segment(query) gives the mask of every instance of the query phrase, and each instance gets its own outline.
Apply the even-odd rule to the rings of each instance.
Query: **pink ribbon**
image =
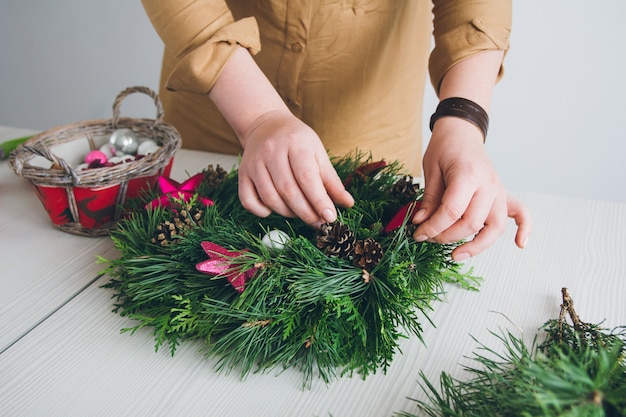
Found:
[[[174,198],[179,199],[185,202],[189,201],[194,195],[196,190],[201,183],[204,177],[203,173],[198,173],[185,181],[181,184],[167,177],[162,176],[157,179],[161,190],[164,194],[157,198],[146,204],[146,208],[167,207],[171,207],[172,205],[171,199]],[[211,200],[203,197],[199,197],[199,201],[206,206],[211,206],[215,203]]]
[[[254,267],[248,269],[244,271],[234,269],[232,263],[232,259],[245,253],[247,251],[230,251],[219,245],[209,241],[205,241],[200,244],[210,259],[196,264],[196,269],[200,272],[216,276],[225,276],[229,282],[239,293],[243,292],[245,284],[254,276],[258,268]]]

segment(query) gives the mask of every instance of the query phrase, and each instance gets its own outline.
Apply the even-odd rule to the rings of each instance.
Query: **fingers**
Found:
[[[459,261],[466,259],[483,251],[493,244],[504,232],[506,225],[506,216],[513,218],[517,227],[517,231],[515,237],[515,242],[518,247],[523,249],[527,244],[532,228],[532,223],[529,210],[520,202],[507,194],[503,208],[499,203],[494,206],[492,212],[485,222],[485,227],[475,236],[473,240],[458,247],[453,251],[452,256],[454,260]]]
[[[321,179],[324,187],[328,195],[333,202],[341,207],[352,207],[354,204],[354,199],[350,193],[346,190],[344,185],[329,159],[325,153],[322,159],[318,158],[318,163],[320,167]],[[318,212],[321,214],[326,207],[322,204],[313,204],[313,206],[318,208]]]
[[[267,217],[274,211],[286,217],[295,217],[295,215],[283,201],[273,185],[270,175],[264,168],[259,168],[260,173],[251,176],[245,174],[245,171],[240,171],[239,176],[239,198],[244,208],[253,214],[260,217]]]
[[[239,196],[243,206],[253,214],[263,217],[269,215],[272,211],[287,217],[298,217],[309,225],[316,226],[323,222],[331,222],[336,220],[337,214],[334,203],[347,207],[354,203],[352,196],[347,192],[327,157],[319,162],[308,153],[294,153],[275,157],[271,164],[266,165],[260,161],[253,163],[247,164],[245,169],[240,169]]]
[[[474,209],[483,203],[473,200],[461,218],[444,231],[427,240],[442,243],[450,243],[464,239],[474,235],[473,239],[455,248],[451,256],[456,261],[461,261],[481,253],[495,243],[505,233],[507,217],[513,218],[517,227],[515,242],[520,249],[525,247],[531,234],[532,224],[529,210],[519,201],[503,192],[498,195],[489,208],[489,212],[484,221],[484,226],[478,227],[480,220],[482,209]]]
[[[419,226],[415,233],[416,240],[421,241],[433,239],[439,242],[451,242],[463,239],[478,232],[482,227],[491,209],[494,198],[489,192],[481,190],[476,191],[473,187],[469,187],[463,182],[454,182],[444,191],[439,204],[430,217]],[[426,211],[433,210],[432,205],[437,199],[436,194],[427,201]],[[419,221],[418,217],[414,221]]]
[[[289,207],[294,214],[308,224],[314,225],[324,222],[331,222],[335,220],[337,215],[333,202],[329,196],[322,180],[320,169],[316,159],[309,154],[295,152],[288,154],[288,160],[272,165],[268,167],[274,182],[275,187],[284,203]]]
[[[452,258],[456,261],[461,261],[481,253],[495,243],[504,233],[506,229],[506,199],[502,194],[494,200],[489,212],[484,221],[484,226],[475,231],[476,234],[472,240],[457,247],[452,253]]]
[[[532,227],[529,212],[523,204],[508,195],[498,180],[483,182],[480,188],[465,180],[453,180],[446,189],[442,175],[438,172],[434,172],[429,175],[430,180],[423,196],[420,211],[413,217],[413,223],[420,224],[414,234],[415,240],[443,243],[451,243],[474,237],[473,239],[459,246],[453,251],[452,256],[455,261],[460,261],[479,254],[495,243],[506,230],[507,215],[515,220],[518,228],[515,239],[517,246],[523,248],[528,240]]]
[[[263,161],[259,160],[247,165],[239,172],[239,197],[243,207],[257,216],[264,217],[274,212],[286,217],[298,217],[308,224],[320,223],[320,217],[309,203],[295,177],[286,154],[282,157],[278,155],[271,164],[266,165]]]
[[[431,216],[415,231],[414,238],[418,241],[428,240],[443,243],[453,243],[474,236],[473,240],[456,248],[452,254],[454,260],[460,261],[476,255],[489,247],[503,234],[506,227],[506,198],[504,193],[498,194],[481,189],[472,193],[470,187],[451,187],[444,192],[440,205]]]
[[[532,229],[532,222],[529,210],[520,202],[511,196],[508,196],[507,201],[507,207],[508,217],[513,218],[518,228],[516,233],[515,240],[516,245],[520,248],[525,248],[530,237]]]

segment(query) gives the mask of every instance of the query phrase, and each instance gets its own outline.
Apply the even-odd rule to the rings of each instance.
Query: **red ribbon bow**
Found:
[[[394,230],[402,226],[402,225],[407,218],[410,220],[421,206],[421,201],[412,201],[403,206],[399,210],[392,218],[384,229],[385,233],[389,233]]]
[[[167,207],[171,207],[172,205],[171,198],[177,198],[186,202],[193,197],[196,189],[201,183],[203,179],[203,173],[198,173],[181,184],[167,177],[161,176],[159,177],[158,182],[161,190],[164,194],[157,198],[146,204],[146,208]],[[215,203],[211,200],[200,196],[198,200],[206,206],[211,206]]]
[[[358,168],[343,181],[344,187],[348,187],[353,181],[355,176],[362,179],[366,179],[370,177],[373,177],[379,172],[387,165],[385,161],[381,159],[381,161],[364,164]]]
[[[232,263],[232,259],[245,253],[247,251],[230,251],[219,245],[209,241],[205,241],[200,244],[210,259],[196,264],[196,269],[200,272],[216,276],[220,275],[225,276],[229,282],[239,293],[243,292],[245,284],[254,276],[258,268],[254,267],[248,269],[244,271],[234,269]]]

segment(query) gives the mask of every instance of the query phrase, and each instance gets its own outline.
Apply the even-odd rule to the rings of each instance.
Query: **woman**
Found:
[[[505,229],[507,215],[514,218],[518,226],[515,243],[522,248],[530,235],[530,220],[526,207],[508,196],[483,148],[493,87],[500,76],[503,57],[508,48],[511,19],[511,1],[433,1],[413,0],[267,0],[263,1],[177,0],[143,0],[144,8],[165,45],[160,94],[166,108],[166,120],[180,130],[184,147],[243,155],[239,169],[239,197],[244,207],[260,217],[275,212],[285,216],[296,216],[313,226],[336,220],[335,205],[350,206],[353,202],[333,169],[328,154],[339,156],[359,150],[370,152],[375,159],[398,160],[416,175],[420,175],[422,95],[427,71],[442,103],[432,121],[432,136],[423,159],[425,187],[421,208],[411,220],[419,225],[414,236],[417,241],[454,242],[474,235],[473,239],[456,248],[452,255],[457,262],[477,254],[493,244]],[[431,29],[436,43],[429,60]]]

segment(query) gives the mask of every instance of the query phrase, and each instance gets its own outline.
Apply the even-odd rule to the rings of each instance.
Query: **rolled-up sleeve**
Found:
[[[256,20],[250,17],[235,21],[226,3],[222,0],[142,0],[145,11],[168,51],[177,58],[177,63],[167,79],[166,86],[169,90],[205,94],[209,92],[233,52],[240,46],[247,48],[254,55],[260,50],[260,37]]]
[[[435,44],[430,56],[429,67],[431,82],[437,93],[442,80],[447,71],[455,64],[478,53],[489,50],[501,50],[508,51],[510,43],[510,35],[512,23],[512,0],[473,1],[469,0],[465,1],[433,0],[434,28],[433,32]],[[502,75],[503,70],[501,66],[498,78]]]

